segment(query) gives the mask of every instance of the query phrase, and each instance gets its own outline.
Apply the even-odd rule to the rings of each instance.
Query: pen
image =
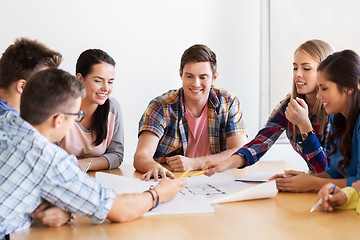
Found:
[[[177,179],[179,180],[183,178],[191,169],[189,168]]]
[[[88,162],[84,170],[84,173],[88,173],[87,172],[90,166],[91,162]]]
[[[323,198],[321,198],[314,204],[315,205],[311,208],[310,213],[314,211],[318,206],[321,206],[319,205],[323,202]],[[333,192],[336,187],[336,185],[335,185],[330,189],[329,194],[331,194]]]
[[[205,173],[206,171],[207,170],[203,170],[201,171],[200,171],[191,175],[190,177],[192,177],[200,175]]]

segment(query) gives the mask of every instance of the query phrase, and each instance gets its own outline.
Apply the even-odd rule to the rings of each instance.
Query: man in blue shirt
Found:
[[[60,64],[62,60],[62,55],[59,53],[50,49],[43,44],[37,41],[24,38],[20,38],[7,48],[0,59],[0,115],[2,115],[8,111],[13,111],[18,114],[20,107],[20,97],[27,80],[31,75],[40,70],[48,68],[57,68]]]
[[[154,188],[143,193],[116,195],[113,189],[104,187],[93,178],[91,178],[77,166],[77,159],[53,143],[61,140],[75,121],[81,121],[85,114],[80,109],[82,98],[85,94],[85,90],[80,80],[70,74],[58,69],[47,69],[34,74],[27,82],[21,97],[20,116],[12,111],[8,111],[0,117],[0,239],[6,238],[12,232],[16,230],[30,227],[34,211],[45,201],[66,211],[87,216],[95,223],[100,223],[107,219],[117,222],[123,222],[133,220],[159,204],[171,200],[182,188],[185,182],[176,180],[163,180]]]

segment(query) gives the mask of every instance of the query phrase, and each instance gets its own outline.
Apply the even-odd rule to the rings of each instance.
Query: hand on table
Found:
[[[176,156],[166,157],[166,162],[172,170],[176,172],[181,171],[185,171],[190,168],[191,170],[195,170],[200,169],[200,166],[198,166],[198,161],[194,158],[189,158],[184,156],[178,155],[174,155]]]
[[[318,194],[320,200],[322,198],[323,200],[319,208],[320,209],[324,211],[333,211],[335,207],[341,206],[345,204],[347,200],[347,198],[345,194],[339,187],[335,187],[334,191],[332,189],[334,185],[335,184],[329,183],[328,183],[321,188]]]
[[[292,170],[288,170],[283,174],[277,174],[270,178],[269,180],[275,180],[277,188],[281,191],[298,192],[304,192],[308,191],[313,190],[313,186],[314,182],[316,179],[316,177],[306,173],[298,171]]]
[[[161,203],[169,201],[173,199],[183,188],[186,184],[186,181],[182,180],[176,180],[162,179],[154,189],[156,189],[156,190],[159,195],[159,202]]]
[[[154,179],[154,181],[158,181],[160,175],[163,179],[164,179],[168,177],[172,179],[175,179],[175,177],[173,173],[160,165],[161,164],[155,164],[150,170],[144,174],[143,175],[141,179],[142,180],[148,181],[149,180],[153,177]]]
[[[54,206],[47,202],[43,202],[31,215],[32,218],[41,220],[42,223],[51,227],[58,227],[62,225],[67,223],[70,218],[69,213],[63,210],[58,207]]]

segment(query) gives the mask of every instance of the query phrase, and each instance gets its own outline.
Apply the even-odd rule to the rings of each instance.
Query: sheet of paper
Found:
[[[212,213],[215,211],[209,201],[202,197],[197,197],[189,196],[179,193],[174,199],[166,203],[159,204],[159,206],[143,215],[145,216],[158,215],[185,214],[208,213]],[[117,194],[134,193],[141,193],[148,189],[157,185],[157,182],[151,181],[141,181],[140,179],[130,178],[122,176],[110,174],[99,172],[95,173],[95,178],[104,185],[111,187],[115,190]]]
[[[231,172],[226,172],[222,173],[219,173],[209,177],[203,175],[189,178],[187,179],[188,183],[182,192],[189,196],[194,195],[199,196],[204,196],[211,203],[221,203],[239,201],[263,198],[267,198],[274,197],[278,192],[274,181],[269,182],[269,184],[256,184],[258,185],[243,183],[245,182],[236,181]],[[264,176],[264,174],[259,174],[259,176]]]
[[[214,200],[210,202],[213,203],[222,203],[240,201],[257,199],[268,198],[274,197],[277,194],[278,190],[277,190],[275,181],[268,181],[268,182],[257,184],[250,187],[242,191],[224,196]]]
[[[270,172],[254,172],[256,173],[249,174],[241,178],[235,180],[238,180],[236,181],[249,182],[267,182],[269,178],[273,176],[278,173]]]
[[[240,182],[236,182],[231,172],[226,172],[222,173],[217,173],[210,177],[203,175],[193,177],[189,178],[183,178],[188,182],[181,193],[187,196],[202,196],[206,198],[210,202],[223,197],[229,195],[239,192],[251,187],[251,185],[244,183]]]
[[[203,175],[183,179],[187,181],[187,184],[181,192],[170,202],[162,204],[145,215],[183,214],[206,213],[213,212],[214,210],[210,204],[215,203],[221,203],[273,197],[277,194],[277,190],[275,182],[273,181],[255,185],[242,182],[236,181],[231,172],[217,173],[210,177]],[[110,186],[115,190],[117,194],[132,193],[140,193],[151,188],[156,186],[158,182],[150,181],[142,181],[139,179],[130,178],[106,173],[97,172],[95,176],[97,180],[98,180],[106,186]]]

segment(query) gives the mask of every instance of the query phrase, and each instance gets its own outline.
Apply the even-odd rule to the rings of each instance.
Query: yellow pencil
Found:
[[[178,179],[180,180],[181,179],[192,169],[188,168]]]
[[[203,171],[200,171],[191,175],[191,177],[192,177],[203,174],[207,171],[205,170],[201,170]]]

